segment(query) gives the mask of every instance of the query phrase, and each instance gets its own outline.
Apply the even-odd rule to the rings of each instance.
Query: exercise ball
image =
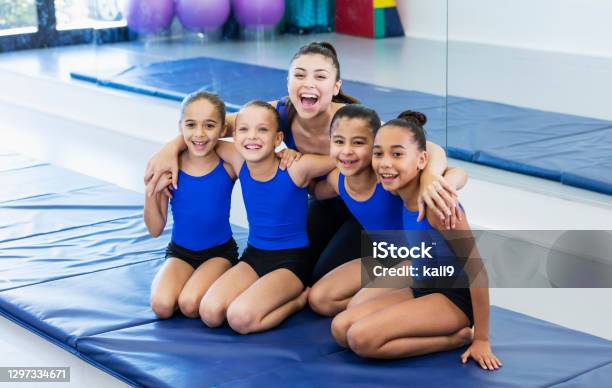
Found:
[[[188,30],[195,32],[203,32],[207,30],[219,28],[227,21],[230,13],[230,0],[176,0],[176,10],[177,16],[183,27]]]
[[[174,0],[129,0],[126,12],[126,16],[128,27],[141,34],[153,34],[161,32],[169,27],[174,16]]]
[[[233,5],[236,18],[239,24],[244,27],[273,27],[281,20],[284,14],[285,6],[284,0],[234,0]]]

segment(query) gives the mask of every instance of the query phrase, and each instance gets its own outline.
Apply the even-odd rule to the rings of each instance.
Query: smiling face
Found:
[[[341,86],[341,81],[337,80],[337,69],[335,68],[331,59],[319,54],[306,54],[298,57],[293,60],[289,73],[288,84],[288,91],[290,99],[300,117],[308,119],[328,110],[332,101],[333,96],[338,94]]]
[[[218,140],[223,126],[221,117],[217,109],[212,103],[205,99],[197,99],[184,108],[183,115],[179,123],[180,129],[187,147],[188,151],[191,156],[202,157],[209,155],[214,148]]]
[[[418,176],[418,172],[424,168],[427,163],[427,152],[419,150],[418,146],[414,139],[414,136],[409,129],[391,125],[381,127],[375,138],[372,162],[372,166],[385,190],[390,191],[397,191],[411,183]]]
[[[367,125],[366,121],[360,118],[351,118],[343,117],[334,121],[331,131],[330,155],[336,162],[336,166],[343,175],[350,176],[362,171],[371,167],[373,140],[373,135],[372,131]]]
[[[258,162],[270,157],[274,157],[274,150],[282,141],[282,132],[278,130],[278,126],[275,118],[273,112],[266,108],[258,106],[248,106],[240,111],[236,118],[234,137],[234,141],[238,151],[245,160],[251,162]]]

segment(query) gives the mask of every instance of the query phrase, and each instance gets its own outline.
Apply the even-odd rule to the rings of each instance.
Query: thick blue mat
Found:
[[[462,365],[457,361],[461,350],[396,361],[378,361],[364,360],[337,346],[330,334],[330,320],[305,310],[292,317],[273,331],[241,337],[227,327],[208,329],[199,321],[178,316],[164,321],[157,320],[149,307],[149,288],[154,275],[162,263],[167,236],[157,239],[149,239],[141,219],[142,196],[101,182],[92,186],[91,178],[53,167],[56,179],[72,183],[73,191],[59,190],[55,181],[41,179],[35,197],[26,186],[22,199],[18,198],[20,178],[6,173],[23,167],[25,158],[13,154],[13,160],[0,162],[0,177],[14,194],[11,200],[0,204],[2,219],[0,246],[0,314],[10,319],[132,385],[171,387],[212,386],[418,386],[499,386],[518,387],[539,386],[584,387],[604,386],[609,382],[612,365],[612,342],[499,308],[492,307],[491,336],[495,351],[503,359],[504,367],[495,373],[483,371],[473,363]],[[28,178],[46,174],[50,165],[29,161],[27,168]],[[247,230],[234,228],[236,239],[243,248]]]
[[[612,195],[612,176],[608,167],[612,164],[612,122],[589,118],[542,111],[452,96],[445,97],[413,91],[382,87],[361,82],[344,81],[343,88],[346,92],[359,98],[363,103],[376,109],[385,121],[394,117],[401,111],[408,108],[426,113],[429,119],[427,126],[429,139],[447,148],[451,157],[554,180],[570,185]],[[227,103],[229,110],[235,110],[251,99],[275,100],[286,95],[286,71],[267,67],[217,59],[200,57],[154,63],[113,70],[110,63],[108,72],[82,71],[70,73],[73,78],[109,87],[180,101],[187,93],[201,88],[218,93]]]

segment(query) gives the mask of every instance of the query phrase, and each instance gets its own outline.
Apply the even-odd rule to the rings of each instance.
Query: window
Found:
[[[46,47],[93,42],[112,42],[128,40],[130,37],[123,11],[127,0],[0,0],[0,52],[24,49]]]
[[[16,0],[0,0],[0,36],[14,35],[21,34],[33,33],[37,32],[38,23],[35,0],[28,0],[24,1]]]

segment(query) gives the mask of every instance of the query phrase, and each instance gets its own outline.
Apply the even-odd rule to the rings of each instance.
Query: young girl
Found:
[[[358,104],[341,107],[334,116],[331,126],[331,135],[330,156],[336,163],[336,168],[327,177],[327,181],[318,183],[315,193],[318,198],[326,198],[339,195],[353,215],[367,231],[397,231],[403,229],[402,216],[403,203],[401,198],[383,189],[372,167],[372,153],[375,133],[381,125],[380,118],[374,110]],[[362,260],[357,258],[331,271],[316,283],[309,294],[309,303],[312,309],[322,315],[333,316],[347,307],[361,302],[375,295],[390,292],[392,288],[363,288],[361,273]],[[454,227],[455,219],[455,207],[453,206],[453,217],[446,217],[449,227]],[[456,193],[453,188],[453,197],[448,201],[456,203]],[[465,181],[459,183],[463,185]]]
[[[460,358],[465,363],[470,356],[479,363],[483,369],[495,370],[502,364],[492,352],[489,341],[489,301],[486,280],[476,288],[417,288],[424,276],[416,276],[417,282],[412,288],[400,289],[368,300],[348,309],[337,316],[332,323],[333,333],[338,343],[348,347],[363,357],[382,358],[393,358],[413,356],[452,349],[473,342]],[[480,280],[487,277],[476,252],[467,254],[463,244],[448,240],[452,251],[437,231],[444,230],[444,225],[430,211],[421,226],[416,223],[417,213],[417,199],[420,187],[419,175],[427,163],[427,153],[425,149],[425,135],[422,126],[425,120],[424,115],[413,112],[404,112],[398,118],[383,125],[376,135],[374,144],[373,167],[386,190],[397,192],[404,202],[403,221],[405,229],[429,230],[437,248],[447,254],[458,253],[459,257],[469,257],[465,270],[470,282],[474,282],[478,274]],[[462,216],[457,222],[457,229],[470,233],[466,217]],[[472,341],[472,324],[474,328]]]
[[[239,333],[245,334],[269,329],[278,325],[288,316],[304,307],[307,300],[306,286],[311,270],[311,261],[308,255],[308,240],[306,225],[308,200],[306,188],[311,179],[328,173],[333,167],[333,161],[327,156],[305,155],[285,170],[279,168],[280,160],[273,151],[282,141],[283,136],[279,129],[280,119],[273,106],[265,102],[253,101],[244,106],[236,118],[233,147],[230,143],[222,144],[218,148],[224,159],[229,162],[240,180],[249,224],[248,245],[238,264],[221,276],[212,286],[203,298],[200,312],[202,320],[210,327],[219,326],[227,319],[230,326]]]
[[[171,240],[166,251],[166,260],[153,281],[151,293],[151,307],[159,318],[170,318],[177,306],[185,316],[196,318],[202,297],[217,278],[237,262],[237,246],[232,236],[229,220],[231,194],[236,176],[230,166],[222,161],[214,150],[224,125],[225,111],[224,103],[215,95],[204,92],[197,92],[186,96],[182,103],[179,128],[187,148],[180,156],[179,186],[170,201],[174,223]],[[154,238],[161,234],[166,224],[169,197],[160,189],[170,184],[171,177],[166,176],[159,181],[155,196],[146,196],[144,211],[144,219],[150,233]]]
[[[343,93],[339,61],[334,47],[328,42],[313,42],[300,48],[292,59],[287,80],[288,97],[272,102],[281,115],[281,128],[288,148],[305,153],[327,155],[329,151],[330,126],[332,118],[336,111],[346,104],[355,103],[356,99]],[[310,200],[308,214],[308,232],[311,248],[311,256],[316,262],[312,276],[312,283],[328,272],[342,264],[360,256],[359,246],[361,227],[340,199],[331,199],[323,201]],[[427,149],[430,155],[430,162],[421,176],[422,190],[420,203],[438,211],[443,217],[449,217],[451,213],[451,203],[444,200],[452,194],[452,190],[442,176],[447,166],[446,154],[440,146],[427,142]],[[177,167],[177,154],[185,147],[183,139],[178,137],[160,151],[149,163],[144,181],[152,181],[148,191],[151,192],[158,179],[165,171],[172,171],[174,177]],[[295,152],[286,152],[281,159],[281,168],[288,166],[297,155]],[[235,114],[228,115],[226,126],[230,135],[235,127]],[[437,194],[443,191],[447,193],[446,198]],[[172,184],[176,184],[175,177]]]

